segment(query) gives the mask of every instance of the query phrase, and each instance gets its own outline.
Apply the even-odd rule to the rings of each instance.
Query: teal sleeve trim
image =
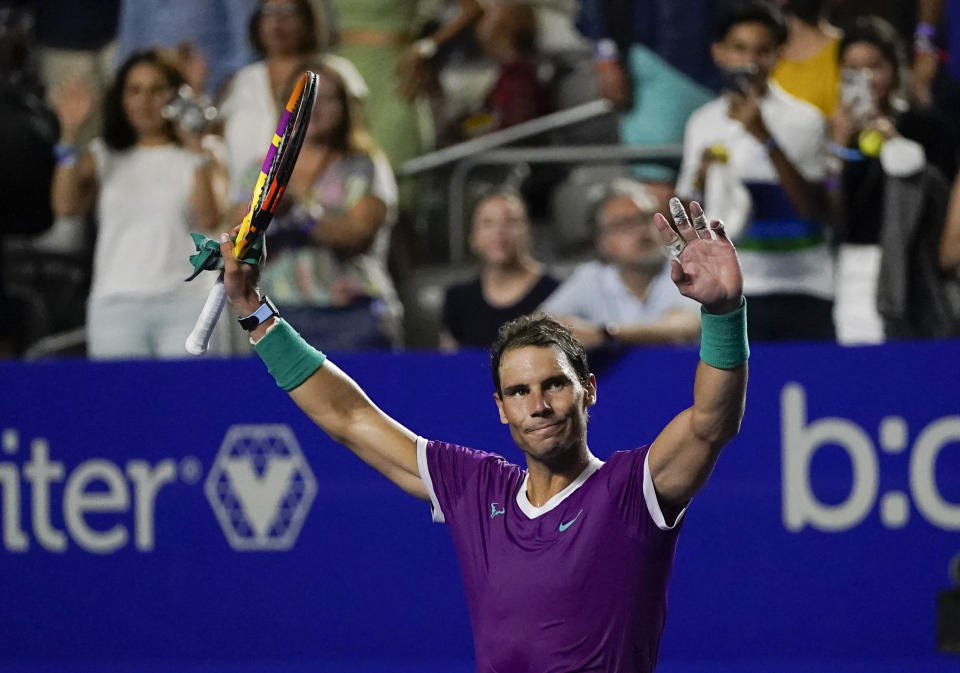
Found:
[[[279,387],[288,392],[296,388],[321,367],[326,359],[324,354],[310,345],[282,318],[276,318],[277,323],[255,344],[254,349],[267,366],[269,372],[275,379]]]
[[[746,298],[737,310],[721,315],[710,314],[701,307],[701,342],[700,357],[703,362],[718,369],[732,369],[746,362],[750,354],[747,332],[747,317]]]

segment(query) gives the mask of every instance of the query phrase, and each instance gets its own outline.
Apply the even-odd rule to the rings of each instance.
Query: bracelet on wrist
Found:
[[[847,147],[835,142],[830,142],[828,145],[828,152],[833,156],[845,161],[861,161],[865,158],[864,153],[857,149]]]
[[[74,167],[77,162],[77,157],[79,150],[77,145],[68,143],[59,143],[54,146],[53,151],[57,166]]]
[[[308,235],[312,232],[323,218],[326,210],[321,203],[312,203],[307,210],[307,216],[305,219],[301,229],[302,233]]]
[[[938,55],[938,50],[933,41],[928,38],[921,36],[915,36],[913,43],[914,54],[927,54]]]
[[[824,188],[830,191],[839,191],[842,187],[842,182],[836,177],[832,176],[828,176],[821,182]]]
[[[918,23],[915,29],[913,37],[913,45],[915,53],[937,54],[938,51],[934,41],[937,31],[936,27],[928,23]]]
[[[919,22],[916,26],[914,32],[914,37],[925,37],[931,41],[936,36],[937,28],[932,24],[924,22]]]

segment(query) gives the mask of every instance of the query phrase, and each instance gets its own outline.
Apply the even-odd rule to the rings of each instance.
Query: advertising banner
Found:
[[[179,671],[472,671],[472,640],[456,559],[444,526],[431,523],[428,504],[409,497],[327,437],[277,388],[256,358],[174,362],[59,362],[0,366],[0,670]],[[727,448],[703,492],[691,504],[680,536],[660,671],[943,671],[960,669],[960,657],[936,653],[937,597],[952,585],[948,567],[960,552],[960,342],[937,342],[850,349],[826,345],[756,346],[742,432]],[[381,408],[416,433],[522,459],[497,415],[486,355],[466,351],[456,355],[420,353],[333,356]],[[672,416],[691,404],[695,349],[639,349],[595,360],[599,401],[591,411],[589,446],[598,457],[651,442]]]

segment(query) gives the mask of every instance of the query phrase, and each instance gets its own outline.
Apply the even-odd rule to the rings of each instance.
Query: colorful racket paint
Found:
[[[310,116],[316,98],[318,75],[307,70],[299,79],[285,107],[260,171],[249,208],[243,219],[235,242],[234,253],[239,258],[247,257],[256,243],[261,240],[282,197],[299,155],[305,136]],[[190,354],[200,355],[206,352],[210,337],[226,301],[222,271],[217,282],[211,289],[197,322],[184,344]]]

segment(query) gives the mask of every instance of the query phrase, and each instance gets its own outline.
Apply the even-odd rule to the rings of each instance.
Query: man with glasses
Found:
[[[600,259],[581,264],[573,273],[542,305],[542,310],[557,317],[569,327],[580,342],[589,349],[617,343],[636,344],[657,344],[695,341],[699,333],[699,307],[695,302],[681,295],[670,278],[667,254],[660,241],[653,219],[659,204],[644,184],[622,178],[608,186],[597,202],[594,220],[596,249]]]

